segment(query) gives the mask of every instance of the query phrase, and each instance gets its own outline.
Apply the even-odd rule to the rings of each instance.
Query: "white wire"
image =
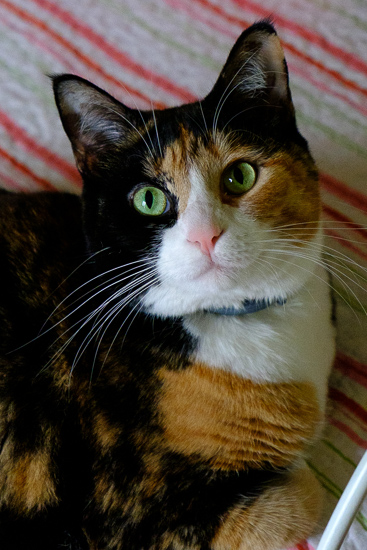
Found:
[[[367,491],[367,450],[359,463],[340,499],[328,523],[316,550],[338,550],[341,546],[349,528],[358,510]]]

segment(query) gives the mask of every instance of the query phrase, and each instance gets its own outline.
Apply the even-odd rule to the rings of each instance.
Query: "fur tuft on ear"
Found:
[[[274,28],[268,20],[264,20],[253,25],[243,32],[232,49],[214,88],[212,94],[226,96],[239,102],[243,99],[256,99],[269,105],[282,105],[288,107],[293,113],[293,107],[288,82],[288,71],[281,44]]]
[[[104,91],[86,80],[74,75],[65,74],[52,77],[55,97],[56,102],[64,129],[71,142],[78,168],[82,173],[89,169],[96,158],[96,154],[104,150],[120,148],[132,140],[132,135],[136,136],[134,111],[126,107]]]

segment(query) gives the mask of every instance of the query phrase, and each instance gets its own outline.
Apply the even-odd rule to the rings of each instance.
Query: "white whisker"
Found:
[[[70,298],[72,296],[86,286],[90,284],[97,279],[101,278],[110,273],[117,270],[121,270],[130,265],[137,264],[142,262],[147,263],[146,259],[132,262],[116,267],[101,273],[91,279],[90,279],[75,289],[59,303],[46,320],[41,329],[39,337],[53,329],[51,328],[46,331],[42,332],[43,328],[47,323],[55,314],[63,304],[67,302]],[[104,282],[95,287],[81,296],[66,306],[69,307],[76,303],[96,289],[102,286],[107,282],[109,282],[116,278],[121,276],[118,274]],[[124,272],[126,273],[134,271],[135,267]],[[55,325],[56,327],[58,323]]]
[[[43,368],[42,371],[48,368],[52,362],[58,359],[77,336],[84,329],[93,321],[93,325],[88,334],[82,342],[74,358],[73,364],[71,368],[71,372],[82,354],[91,341],[100,333],[104,325],[111,315],[110,304],[114,304],[121,296],[125,296],[118,305],[113,306],[112,313],[118,308],[126,307],[130,302],[141,294],[150,285],[156,281],[156,270],[152,268],[151,261],[147,259],[129,263],[106,271],[103,276],[116,270],[122,271],[125,267],[135,264],[135,266],[122,273],[108,279],[109,284],[99,284],[91,290],[94,293],[86,299],[69,313],[62,319],[56,323],[53,327],[58,326],[68,318],[73,316],[77,311],[84,307],[92,300],[104,295],[107,292],[114,287],[119,286],[125,281],[130,281],[114,292],[98,306],[70,326],[51,344],[51,348],[55,345],[57,341],[62,340],[68,332],[73,331],[71,335],[62,345]],[[102,275],[100,274],[86,283],[87,284],[98,279]],[[136,270],[139,264],[148,266],[138,270]],[[89,340],[86,346],[83,345]],[[81,285],[79,289],[86,285]],[[108,313],[103,313],[106,309]]]
[[[201,101],[199,101],[199,105],[203,120],[207,136],[209,133],[208,128],[206,120]]]
[[[155,131],[157,140],[160,153],[160,156],[163,157],[162,147],[161,146],[158,130],[156,118],[155,111],[153,107],[152,106],[152,111],[154,123]]]
[[[137,272],[132,268],[127,272],[134,271],[131,275],[121,278],[121,275],[117,275],[111,278],[103,284],[98,285],[70,304],[73,305],[92,292],[94,293],[61,319],[55,323],[49,328],[41,333],[35,338],[27,343],[30,343],[43,336],[53,330],[75,314],[79,310],[84,307],[89,302],[97,297],[97,296],[125,280],[136,276]],[[76,291],[100,277],[100,275],[95,277],[72,292],[69,296],[73,295]],[[77,324],[89,316],[85,316],[80,320],[69,328],[66,332],[70,330]],[[116,269],[122,269],[123,265],[118,268],[114,268],[104,273],[103,275],[115,270]],[[139,274],[150,270],[150,267],[148,267],[138,272]],[[105,283],[114,279],[118,279],[116,281],[107,285]],[[103,287],[97,292],[93,292],[99,287]],[[64,332],[56,341],[64,335]],[[53,314],[48,317],[51,319]],[[65,302],[66,298],[63,302]]]
[[[98,337],[99,333],[103,330],[103,332],[97,345],[97,349],[95,353],[93,364],[94,365],[97,357],[101,342],[113,320],[120,314],[120,312],[140,294],[150,287],[154,281],[153,279],[142,285],[140,280],[136,282],[136,286],[140,287],[118,303],[94,324],[91,330],[82,342],[75,356],[71,367],[70,374],[71,375],[80,358],[93,340]],[[103,310],[107,304],[104,303],[100,306]],[[108,302],[108,304],[112,301],[112,297]],[[93,317],[95,312],[92,313],[91,317]],[[119,296],[115,296],[116,299]]]
[[[112,112],[121,118],[133,128],[135,132],[139,135],[146,146],[151,157],[154,158],[154,155],[142,133],[140,131],[130,120],[121,113],[116,110],[111,108],[112,107],[108,107],[108,110]]]
[[[130,322],[125,332],[122,343],[121,342],[121,347],[123,347],[127,334],[137,316],[142,310],[142,304],[136,304],[130,311],[117,331],[108,349],[102,364],[100,370],[102,370],[113,347],[122,329],[129,318],[133,313],[136,308],[137,310],[134,316]],[[97,352],[95,356],[95,360],[93,363],[92,374],[94,369],[95,363],[97,356]],[[113,320],[120,314],[120,309],[114,316]]]
[[[265,252],[272,253],[287,254],[292,257],[296,256],[307,260],[311,262],[324,268],[325,264],[321,259],[317,259],[311,255],[303,254],[295,254],[294,250],[287,251],[283,250],[270,249]],[[340,270],[331,269],[331,272],[336,279],[344,286],[345,285],[348,290],[353,296],[356,301],[365,315],[367,312],[365,308],[350,286],[345,283],[340,274],[341,272],[344,277],[345,275],[344,273],[339,271]],[[281,261],[298,268],[321,280],[321,277],[316,274],[312,270],[300,265],[294,263],[280,256],[275,256],[277,257],[267,255],[269,256],[266,257],[275,261]],[[331,289],[334,292],[350,307],[345,297],[336,289],[334,285],[325,282]],[[359,319],[355,311],[351,308],[357,319]],[[352,280],[353,284],[357,284],[356,282]],[[363,287],[359,287],[364,290]]]
[[[242,82],[240,82],[233,87],[231,86],[244,67],[249,64],[256,55],[257,52],[254,52],[240,67],[235,73],[227,85],[223,92],[221,97],[218,102],[214,115],[213,120],[213,136],[214,142],[216,141],[217,129],[220,114],[224,105],[229,97],[237,88],[241,86]]]

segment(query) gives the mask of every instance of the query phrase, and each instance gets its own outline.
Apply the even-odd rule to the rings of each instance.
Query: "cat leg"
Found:
[[[310,469],[306,466],[288,474],[282,482],[268,488],[248,509],[245,502],[233,508],[224,519],[222,524],[212,542],[211,550],[279,550],[291,547],[311,534],[316,525],[321,509],[321,489]]]

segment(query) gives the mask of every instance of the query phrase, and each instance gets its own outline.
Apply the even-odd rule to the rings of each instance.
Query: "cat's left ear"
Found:
[[[234,102],[238,105],[244,99],[272,106],[284,106],[293,116],[294,110],[289,89],[288,72],[283,50],[280,41],[272,24],[268,21],[262,21],[253,25],[243,32],[232,49],[225,65],[210,95],[229,104]]]
[[[122,104],[106,92],[86,80],[74,75],[64,74],[53,78],[53,85],[56,102],[64,129],[71,142],[78,169],[82,173],[95,169],[98,163],[106,162],[109,152],[112,153],[127,144],[132,139],[132,135],[136,135],[135,126],[136,122],[135,112]]]

